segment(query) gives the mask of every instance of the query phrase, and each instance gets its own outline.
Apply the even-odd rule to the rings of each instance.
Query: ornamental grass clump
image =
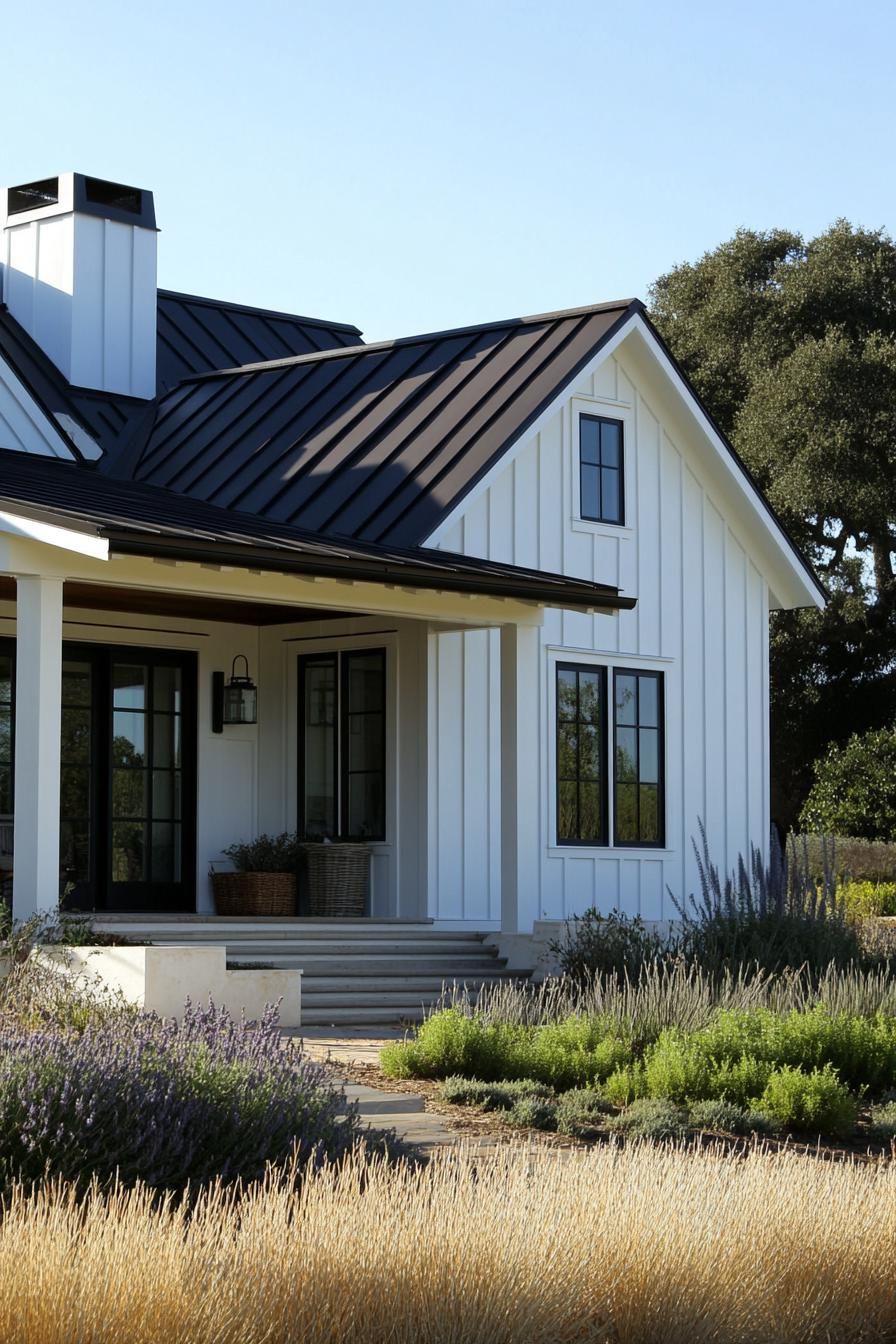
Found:
[[[268,1164],[295,1160],[298,1166],[343,1154],[358,1136],[358,1119],[341,1094],[328,1083],[324,1070],[281,1042],[274,1008],[257,1024],[237,1022],[210,1003],[206,1008],[188,1006],[182,1022],[141,1015],[110,1016],[89,1024],[80,1032],[53,1029],[24,1031],[17,1022],[0,1019],[0,1185],[18,1181],[31,1184],[53,1176],[83,1184],[94,1178],[175,1191],[216,1179],[225,1181],[261,1179]]]
[[[211,1186],[188,1205],[141,1188],[82,1194],[53,1184],[33,1199],[14,1191],[0,1220],[0,1337],[4,1344],[272,1344],[342,1344],[348,1340],[413,1344],[832,1344],[859,1344],[896,1339],[896,1163],[865,1164],[751,1149],[734,1160],[714,1145],[698,1151],[627,1143],[559,1154],[536,1147],[508,1145],[484,1160],[480,1152],[445,1151],[418,1169],[357,1155],[308,1171],[299,1188],[280,1178],[245,1190],[238,1202],[224,1189]]]

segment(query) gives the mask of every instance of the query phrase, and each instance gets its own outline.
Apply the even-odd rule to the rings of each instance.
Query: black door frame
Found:
[[[196,910],[197,752],[198,655],[194,652],[138,645],[114,645],[96,642],[65,640],[62,647],[62,658],[89,662],[92,670],[90,767],[91,771],[91,817],[89,839],[89,860],[92,879],[64,898],[65,909],[109,911],[192,913]],[[138,662],[180,667],[183,700],[181,714],[181,881],[170,883],[112,883],[112,758],[113,705],[111,672],[114,662]],[[13,656],[13,688],[15,684],[16,638],[0,638],[0,648]]]

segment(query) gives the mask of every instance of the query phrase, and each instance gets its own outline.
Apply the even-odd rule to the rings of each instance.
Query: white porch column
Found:
[[[540,629],[536,626],[503,625],[500,632],[501,740],[501,925],[503,932],[531,932],[533,921],[539,917],[540,849],[539,803],[540,771],[539,663],[540,657]]]
[[[57,909],[59,896],[62,610],[63,580],[59,577],[17,576],[17,639],[16,646],[13,912],[16,920],[26,919],[38,911]]]

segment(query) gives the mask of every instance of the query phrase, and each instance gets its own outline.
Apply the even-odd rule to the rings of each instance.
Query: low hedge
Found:
[[[612,1106],[626,1108],[639,1101],[667,1102],[679,1108],[717,1102],[720,1116],[727,1104],[747,1116],[764,1117],[778,1127],[843,1135],[856,1124],[856,1096],[883,1097],[896,1086],[896,1018],[885,1016],[861,1017],[819,1008],[778,1013],[766,1008],[743,1011],[719,1011],[709,1026],[691,1032],[669,1027],[640,1049],[605,1018],[572,1017],[551,1026],[495,1025],[450,1008],[427,1019],[414,1039],[387,1047],[381,1056],[384,1071],[394,1077],[451,1078],[450,1089],[456,1099],[480,1105],[519,1106],[520,1093],[529,1089],[531,1101],[542,1085],[559,1092],[586,1088]],[[501,1082],[522,1080],[501,1097]],[[573,1131],[578,1120],[570,1113],[569,1126]]]

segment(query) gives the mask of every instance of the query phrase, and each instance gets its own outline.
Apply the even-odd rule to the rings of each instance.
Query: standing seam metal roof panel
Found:
[[[185,378],[254,361],[266,361],[359,344],[362,333],[354,326],[303,317],[163,290],[158,291],[157,385],[160,394],[169,390]]]
[[[227,371],[195,379],[161,400],[155,425],[133,469],[134,479],[163,486],[215,504],[307,530],[399,546],[419,545],[463,495],[624,321],[642,305],[628,302],[323,353]]]

